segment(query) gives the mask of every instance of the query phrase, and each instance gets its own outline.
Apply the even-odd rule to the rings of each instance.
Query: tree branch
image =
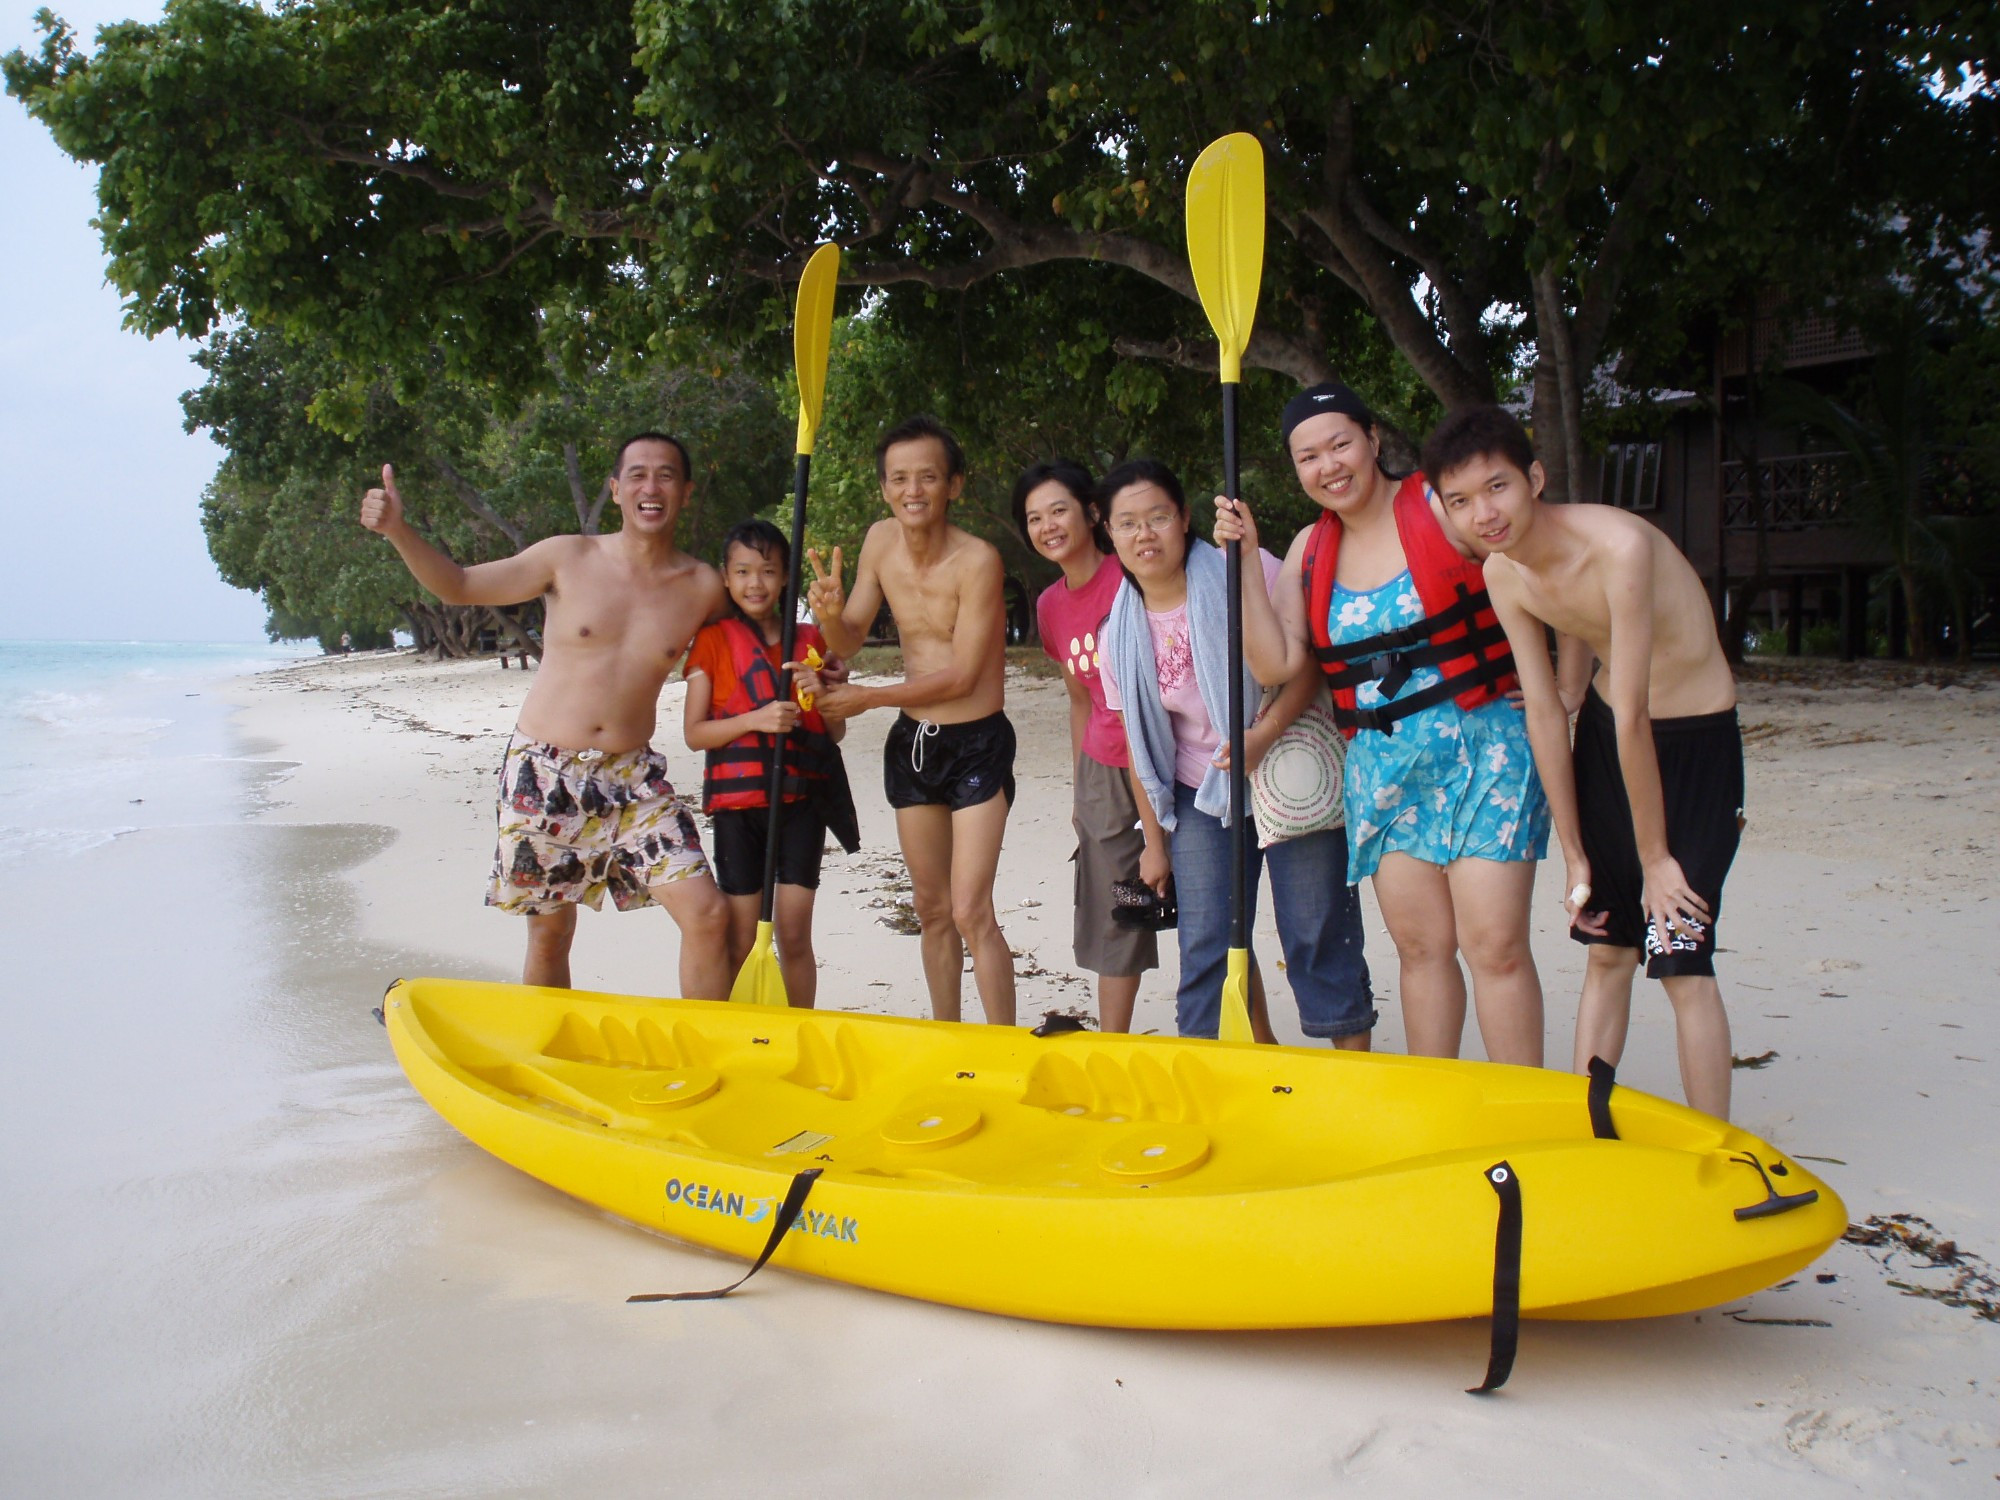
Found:
[[[479,489],[467,479],[444,457],[433,455],[431,462],[435,468],[450,484],[461,500],[472,513],[500,532],[519,551],[525,544],[524,535],[518,527],[508,521],[492,508]]]
[[[1243,364],[1287,375],[1304,387],[1336,378],[1333,366],[1304,341],[1263,330],[1255,330],[1243,353]],[[1118,337],[1113,342],[1114,350],[1123,357],[1152,359],[1183,368],[1212,373],[1217,369],[1218,345],[1211,339],[1176,339],[1157,341]]]
[[[1573,338],[1577,362],[1585,372],[1594,371],[1607,336],[1622,278],[1639,238],[1638,224],[1670,173],[1651,158],[1640,166],[1615,208],[1600,245],[1588,282],[1579,286],[1579,303],[1573,324]]]
[[[1431,389],[1450,407],[1492,398],[1491,379],[1483,364],[1469,365],[1447,348],[1413,299],[1407,281],[1384,252],[1385,246],[1362,223],[1363,213],[1374,213],[1354,180],[1352,101],[1343,99],[1335,105],[1328,128],[1324,170],[1325,200],[1304,215],[1325,237],[1359,282],[1364,303]]]

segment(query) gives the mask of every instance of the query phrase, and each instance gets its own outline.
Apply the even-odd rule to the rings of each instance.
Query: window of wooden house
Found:
[[[1598,497],[1601,502],[1632,511],[1649,512],[1658,510],[1664,447],[1659,441],[1617,443],[1610,444],[1601,456]]]

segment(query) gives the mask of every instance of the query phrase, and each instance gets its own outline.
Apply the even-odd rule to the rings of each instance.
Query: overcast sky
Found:
[[[66,158],[16,100],[0,95],[0,183],[6,183],[9,211],[0,217],[0,450],[7,474],[0,492],[7,579],[0,591],[0,639],[222,641],[261,640],[264,610],[256,596],[224,586],[208,557],[199,522],[199,499],[222,453],[207,437],[184,434],[178,396],[201,381],[187,345],[167,337],[151,342],[122,329],[120,299],[104,281],[105,257],[93,228],[95,173]],[[47,1],[88,42],[104,22],[160,13],[149,0]],[[0,52],[34,45],[34,0],[0,0]]]

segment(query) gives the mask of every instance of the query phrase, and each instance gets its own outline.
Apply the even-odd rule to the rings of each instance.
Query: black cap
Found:
[[[1283,410],[1280,423],[1281,443],[1288,451],[1290,437],[1297,426],[1315,416],[1331,412],[1346,415],[1364,427],[1373,427],[1376,419],[1368,406],[1352,389],[1338,382],[1326,382],[1306,389],[1291,399]]]

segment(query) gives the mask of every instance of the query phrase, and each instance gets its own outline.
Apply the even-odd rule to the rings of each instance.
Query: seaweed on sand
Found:
[[[1966,1309],[1985,1320],[2000,1322],[2000,1279],[1982,1258],[1960,1249],[1952,1239],[1944,1238],[1934,1225],[1914,1214],[1873,1215],[1859,1224],[1851,1224],[1842,1239],[1869,1252],[1885,1270],[1894,1271],[1897,1257],[1909,1257],[1912,1271],[1946,1270],[1953,1273],[1947,1285],[1924,1286],[1890,1275],[1888,1285],[1905,1295],[1921,1297]]]

